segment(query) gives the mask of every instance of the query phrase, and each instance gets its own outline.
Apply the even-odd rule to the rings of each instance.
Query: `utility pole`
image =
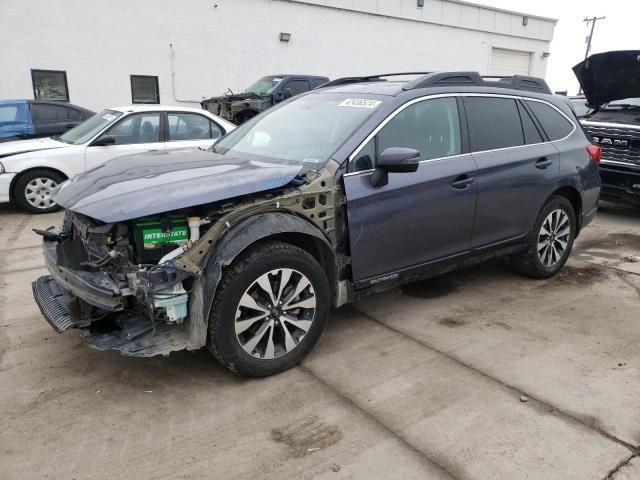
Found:
[[[597,17],[593,16],[595,17],[588,17],[583,20],[583,21],[587,23],[587,25],[591,24],[591,28],[590,33],[586,40],[587,45],[586,49],[585,58],[585,60],[588,56],[591,48],[592,40],[596,23],[598,20],[602,20],[606,18],[607,17]]]
[[[585,60],[589,55],[591,48],[592,40],[596,23],[598,20],[602,20],[607,17],[599,17],[593,16],[595,17],[586,17],[583,21],[587,23],[587,26],[591,25],[590,33],[586,39],[587,47],[586,45]],[[582,95],[582,87],[580,86],[578,93],[578,95]]]

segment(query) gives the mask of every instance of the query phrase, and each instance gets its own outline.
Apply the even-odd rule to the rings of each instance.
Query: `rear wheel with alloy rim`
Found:
[[[575,213],[572,204],[564,197],[554,195],[548,200],[539,213],[534,226],[528,238],[526,251],[513,257],[514,266],[522,273],[534,278],[548,278],[556,274],[565,264],[570,254],[577,230]]]
[[[327,278],[322,268],[312,255],[297,247],[282,242],[270,242],[256,246],[241,257],[225,272],[217,290],[210,316],[209,345],[214,356],[225,366],[231,370],[247,376],[267,376],[287,369],[299,362],[314,346],[321,334],[328,316],[331,302]]]
[[[543,223],[538,234],[538,244],[537,249],[539,261],[546,267],[552,268],[563,258],[568,246],[569,238],[571,234],[571,227],[569,217],[565,211],[561,209],[555,209],[546,218]]]
[[[19,177],[15,184],[14,193],[16,203],[22,208],[34,213],[49,213],[58,210],[60,207],[53,201],[52,196],[55,188],[65,180],[61,175],[53,171],[45,169],[36,169],[28,172]]]

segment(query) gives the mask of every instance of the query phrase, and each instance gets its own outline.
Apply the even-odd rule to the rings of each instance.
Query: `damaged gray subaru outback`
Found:
[[[589,143],[566,101],[552,96],[544,80],[530,77],[485,78],[474,72],[426,73],[404,82],[391,75],[342,79],[284,102],[255,117],[221,139],[210,151],[153,152],[116,158],[59,186],[53,200],[66,209],[63,226],[40,231],[48,274],[33,282],[33,294],[46,320],[58,333],[75,328],[85,330],[94,348],[145,357],[207,347],[226,368],[245,376],[268,376],[296,365],[317,343],[332,309],[370,294],[506,254],[518,270],[534,278],[548,278],[560,270],[568,258],[575,237],[595,216],[600,189],[598,171],[599,147]]]

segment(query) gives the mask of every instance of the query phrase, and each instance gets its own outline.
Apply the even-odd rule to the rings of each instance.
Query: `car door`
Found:
[[[469,248],[474,216],[477,190],[475,164],[470,154],[465,154],[465,129],[461,124],[457,99],[453,97],[414,100],[395,112],[383,122],[374,136],[350,157],[350,173],[344,175],[353,277],[356,282],[375,282],[376,277],[392,274],[441,259],[466,252]],[[372,187],[371,180],[376,157],[388,147],[403,147],[416,149],[421,153],[421,161],[417,171],[409,173],[389,173],[387,185]]]
[[[95,167],[114,157],[156,150],[165,150],[165,145],[162,139],[162,112],[154,111],[153,112],[133,113],[121,119],[90,143],[85,149],[85,165],[87,170]]]
[[[478,168],[478,199],[471,246],[476,248],[514,239],[525,235],[532,225],[542,203],[551,193],[559,174],[559,155],[553,145],[547,142],[538,126],[520,100],[506,96],[464,96],[464,103],[469,131],[471,149]]]
[[[186,148],[201,148],[206,149],[210,147],[220,138],[226,133],[223,128],[205,116],[197,113],[187,112],[167,112],[166,146],[167,150]]]
[[[77,125],[78,122],[74,121],[70,118],[69,109],[66,105],[60,104],[34,102],[30,104],[31,114],[34,123],[35,133],[37,137],[47,137],[61,134]]]

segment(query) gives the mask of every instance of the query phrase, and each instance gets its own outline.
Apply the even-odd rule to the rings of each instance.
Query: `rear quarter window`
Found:
[[[524,145],[524,135],[516,100],[508,98],[486,97],[464,97],[464,103],[468,121],[472,146],[472,150],[477,152]]]
[[[551,141],[558,140],[564,138],[572,132],[574,125],[560,113],[556,109],[545,103],[527,100],[526,102],[540,123],[542,127]]]

